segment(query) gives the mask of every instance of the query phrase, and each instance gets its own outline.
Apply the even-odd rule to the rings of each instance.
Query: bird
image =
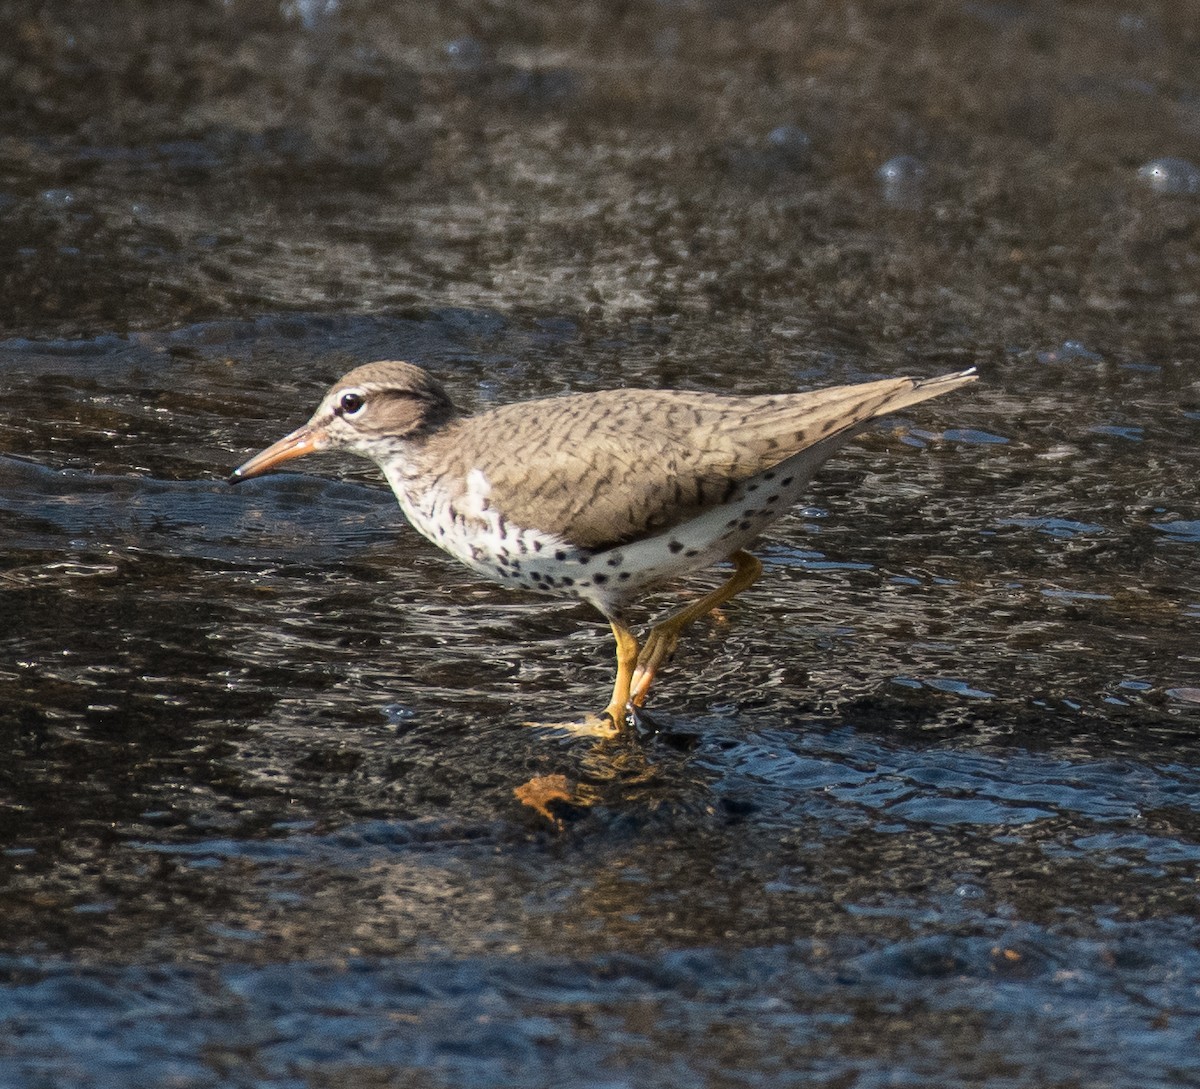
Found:
[[[819,465],[874,420],[959,388],[977,379],[975,369],[929,378],[898,377],[802,392],[744,395],[673,389],[608,389],[505,404],[473,414],[462,412],[432,373],[406,361],[377,361],[358,366],[332,385],[309,421],[239,466],[228,479],[235,485],[314,451],[346,451],[370,459],[381,469],[407,518],[420,534],[481,575],[511,588],[582,600],[594,606],[610,625],[616,645],[616,677],[602,718],[615,728],[632,722],[645,703],[652,683],[687,627],[751,586],[762,574],[762,563],[748,550],[762,532],[795,505]],[[720,586],[654,624],[641,644],[627,622],[627,608],[663,583],[722,561],[730,561],[733,571]]]

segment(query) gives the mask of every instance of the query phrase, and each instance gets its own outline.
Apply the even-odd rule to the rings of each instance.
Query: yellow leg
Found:
[[[642,707],[658,669],[675,650],[681,633],[686,627],[752,585],[761,575],[762,565],[754,556],[740,549],[728,558],[736,567],[730,578],[722,585],[692,604],[672,615],[652,628],[637,658],[630,682],[630,700],[635,707]]]
[[[637,639],[630,630],[615,620],[610,618],[610,623],[616,643],[617,653],[617,672],[611,699],[609,705],[602,715],[610,718],[614,726],[619,726],[624,722],[627,708],[630,700],[630,691],[634,667],[638,660],[639,650]]]

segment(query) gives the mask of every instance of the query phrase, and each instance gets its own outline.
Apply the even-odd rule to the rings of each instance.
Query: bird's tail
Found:
[[[941,395],[979,379],[976,369],[972,367],[968,370],[927,379],[905,379],[909,384],[906,389],[902,387],[880,404],[875,414],[880,415],[899,411],[924,401]]]

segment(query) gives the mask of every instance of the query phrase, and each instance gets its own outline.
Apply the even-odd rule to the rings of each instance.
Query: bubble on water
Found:
[[[1200,168],[1188,160],[1176,157],[1164,157],[1151,160],[1138,169],[1138,176],[1152,191],[1164,195],[1193,195],[1200,194]]]
[[[1087,348],[1082,342],[1074,340],[1066,340],[1059,348],[1048,351],[1038,352],[1037,357],[1039,362],[1045,364],[1062,363],[1074,361],[1095,362],[1103,362],[1103,356],[1098,353]]]
[[[409,729],[414,725],[418,717],[417,709],[404,704],[394,703],[383,706],[382,710],[388,724],[402,731]]]
[[[60,208],[67,208],[73,205],[77,198],[71,190],[56,188],[46,190],[42,194],[43,202],[53,207]]]
[[[445,56],[453,68],[463,71],[475,71],[483,67],[488,63],[489,57],[488,51],[482,42],[473,37],[465,36],[446,43],[444,50]]]
[[[284,18],[293,21],[297,21],[307,30],[315,29],[336,13],[340,5],[340,0],[286,0],[281,4],[280,11]]]
[[[783,124],[771,130],[766,137],[766,144],[768,152],[777,164],[795,169],[805,167],[808,163],[811,152],[811,139],[805,131],[793,124]]]
[[[918,181],[926,176],[927,170],[923,162],[914,156],[906,154],[901,154],[892,157],[878,168],[877,175],[881,183],[894,183]]]
[[[876,170],[876,177],[879,184],[882,199],[888,204],[900,207],[910,207],[920,203],[924,190],[924,182],[927,172],[925,164],[914,156],[907,154],[899,154],[887,160]]]

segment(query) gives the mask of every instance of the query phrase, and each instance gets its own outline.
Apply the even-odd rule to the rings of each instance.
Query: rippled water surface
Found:
[[[1106,5],[697,3],[428,5],[231,0],[187,5],[12,5],[4,14],[0,206],[0,1087],[799,1086],[1200,1086],[1200,378],[1200,86],[1191,16]],[[885,421],[826,465],[806,501],[762,541],[763,581],[688,634],[637,730],[607,738],[563,727],[604,705],[613,668],[608,627],[583,605],[502,591],[419,539],[370,465],[326,457],[229,489],[228,471],[306,418],[328,383],[359,361],[406,358],[433,369],[464,408],[622,384],[762,392],[979,366],[981,383]],[[664,590],[639,621],[713,586],[715,571]]]

